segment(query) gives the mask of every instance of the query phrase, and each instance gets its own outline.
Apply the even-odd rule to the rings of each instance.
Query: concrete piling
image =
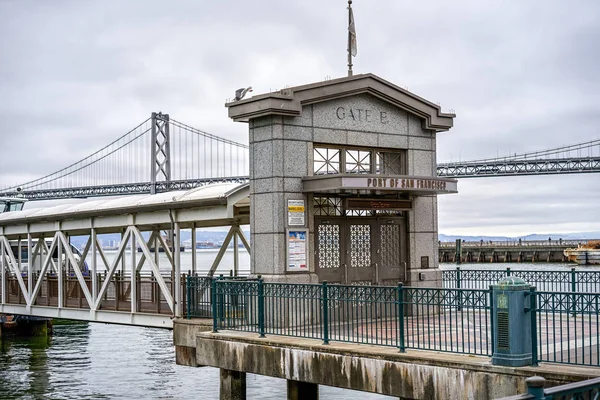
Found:
[[[230,370],[221,368],[220,371],[220,400],[246,400],[246,373],[244,372]]]

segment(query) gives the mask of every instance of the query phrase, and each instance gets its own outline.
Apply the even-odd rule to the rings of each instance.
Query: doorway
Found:
[[[404,282],[406,278],[407,255],[406,244],[406,225],[404,217],[315,217],[315,251],[316,273],[321,281],[325,280],[331,283],[362,285],[378,284],[383,285],[395,285],[399,282]]]

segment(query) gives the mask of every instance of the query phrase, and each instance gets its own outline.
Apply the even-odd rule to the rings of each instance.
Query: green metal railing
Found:
[[[526,379],[527,393],[502,398],[497,400],[576,400],[580,399],[593,400],[600,400],[600,378],[590,379],[544,389],[545,379],[539,376],[535,376]]]
[[[265,283],[262,279],[248,280],[221,278],[187,277],[187,318],[213,317],[213,330],[236,330],[256,333],[262,337],[271,334],[323,340],[324,345],[334,341],[397,347],[401,351],[408,349],[419,349],[488,356],[493,354],[493,334],[492,289],[450,288],[420,288],[399,286],[373,286],[329,284],[325,282],[318,284]],[[529,295],[532,326],[533,365],[541,361],[581,365],[600,366],[600,293],[537,291],[533,286]],[[466,284],[464,280],[457,280],[458,285]]]
[[[193,318],[211,318],[212,316],[211,298],[212,286],[212,277],[202,277],[191,275],[187,275],[185,278],[186,287],[185,306],[185,314],[188,319]]]
[[[569,270],[541,271],[543,270],[515,270],[510,268],[502,269],[464,269],[457,267],[456,269],[448,270],[442,270],[443,285],[445,288],[484,289],[506,277],[511,276],[521,278],[531,285],[536,286],[537,290],[559,292],[600,292],[600,270],[590,271],[583,271],[572,268]]]
[[[534,362],[541,361],[570,364],[600,366],[600,293],[547,292],[543,291],[533,292],[532,316],[537,332],[532,332],[532,343],[534,350]]]
[[[182,282],[186,283],[183,301],[184,307],[184,313],[187,319],[196,318],[212,318],[214,301],[212,297],[213,293],[213,281],[225,278],[224,276],[214,277],[200,276],[188,274],[183,276]],[[238,277],[228,276],[227,280],[246,281],[255,281],[257,280],[246,277]]]
[[[420,349],[492,356],[492,329],[491,299],[490,290],[476,289],[436,289],[414,288],[406,287],[404,299],[405,311],[411,311],[412,317],[405,316],[405,323],[407,327],[405,338],[407,348]]]
[[[305,284],[265,283],[261,280],[240,282],[225,279],[213,281],[213,327],[215,332],[221,329],[254,332],[262,336],[271,334],[323,340],[324,344],[335,341],[398,347],[401,352],[408,348],[462,353],[480,355],[491,355],[491,323],[489,290],[451,289],[429,288],[362,286],[355,285]]]

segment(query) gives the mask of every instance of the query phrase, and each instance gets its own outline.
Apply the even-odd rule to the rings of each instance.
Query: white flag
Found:
[[[349,37],[348,50],[351,54],[351,55],[355,57],[357,53],[357,47],[356,34],[355,25],[352,8],[350,6],[349,8],[349,27],[348,25]]]

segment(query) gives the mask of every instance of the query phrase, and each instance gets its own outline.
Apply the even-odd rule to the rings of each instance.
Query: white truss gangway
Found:
[[[0,313],[168,328],[172,328],[172,318],[182,316],[185,298],[185,286],[181,264],[180,231],[191,228],[193,249],[196,239],[196,228],[229,226],[229,232],[208,275],[213,274],[230,242],[234,242],[234,269],[238,269],[238,239],[249,252],[249,243],[239,225],[249,224],[249,184],[224,183],[204,186],[196,189],[158,194],[96,200],[0,214]],[[121,235],[120,243],[115,252],[110,254],[102,249],[97,235],[116,233]],[[87,242],[81,254],[70,244],[70,237],[86,237]],[[192,251],[191,274],[196,272],[196,252]],[[171,238],[163,238],[162,231],[170,232]],[[163,251],[167,260],[158,256]]]

